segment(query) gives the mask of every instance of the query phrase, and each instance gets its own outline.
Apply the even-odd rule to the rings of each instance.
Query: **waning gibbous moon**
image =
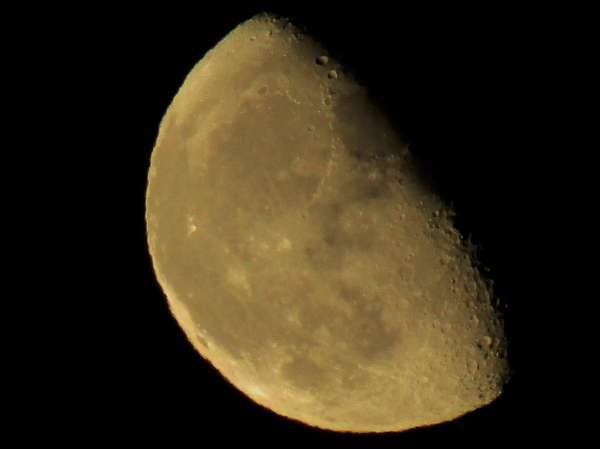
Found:
[[[262,14],[239,25],[200,60],[188,75],[163,118],[151,159],[146,200],[147,237],[154,270],[176,319],[197,351],[236,387],[252,399],[275,412],[313,426],[340,431],[365,432],[399,431],[451,420],[493,401],[501,392],[509,373],[502,319],[495,309],[492,285],[480,274],[473,251],[465,244],[453,224],[453,212],[421,179],[403,142],[366,92],[320,45],[286,21]]]

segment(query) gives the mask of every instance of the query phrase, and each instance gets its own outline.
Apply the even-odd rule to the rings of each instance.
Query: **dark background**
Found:
[[[94,210],[89,210],[90,199],[81,200],[75,183],[67,191],[74,207],[95,224],[93,232],[74,225],[70,234],[81,243],[81,275],[75,279],[86,307],[69,339],[75,352],[70,378],[70,423],[88,437],[158,441],[158,437],[183,438],[200,447],[220,447],[237,441],[237,447],[313,447],[374,448],[445,444],[534,443],[556,437],[554,418],[558,392],[548,373],[544,337],[547,325],[539,311],[555,300],[539,294],[539,286],[548,280],[542,265],[545,228],[541,224],[549,212],[541,198],[551,156],[542,136],[548,132],[545,122],[546,106],[554,100],[547,64],[553,52],[562,45],[560,26],[542,10],[450,7],[417,12],[402,8],[360,6],[246,5],[242,7],[229,4],[200,11],[170,8],[152,10],[153,21],[137,10],[123,15],[118,11],[89,13],[85,19],[73,23],[57,45],[78,43],[73,69],[62,82],[76,94],[69,113],[80,124],[81,148],[69,156],[80,168],[75,175],[82,183],[93,184]],[[195,352],[172,317],[152,270],[145,237],[144,200],[149,159],[162,116],[187,73],[199,59],[237,24],[261,11],[278,12],[304,27],[358,76],[402,131],[424,171],[429,174],[444,198],[456,206],[458,228],[481,248],[480,258],[493,274],[498,295],[507,305],[505,312],[513,377],[502,396],[492,404],[447,424],[395,434],[350,435],[318,430],[271,413],[240,394]]]

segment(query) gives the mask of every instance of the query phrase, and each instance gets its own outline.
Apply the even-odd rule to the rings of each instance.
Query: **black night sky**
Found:
[[[545,211],[540,202],[542,187],[535,173],[544,172],[544,147],[539,140],[540,110],[544,108],[549,81],[539,66],[552,47],[553,29],[545,26],[544,11],[504,10],[500,8],[459,8],[452,6],[417,13],[409,8],[377,7],[368,3],[341,7],[284,2],[277,6],[244,2],[244,6],[229,4],[196,12],[160,6],[151,11],[158,16],[150,22],[142,12],[101,14],[102,20],[75,25],[62,41],[72,43],[81,38],[81,49],[74,53],[73,86],[89,113],[75,106],[70,113],[94,125],[94,131],[80,130],[94,148],[80,147],[81,178],[91,177],[98,183],[93,193],[103,212],[93,217],[98,227],[96,238],[74,229],[85,254],[91,259],[80,282],[82,299],[91,309],[80,333],[73,331],[76,388],[70,421],[86,438],[151,442],[160,438],[185,439],[196,447],[257,447],[374,448],[482,445],[483,441],[536,443],[549,426],[548,381],[543,377],[537,313],[545,299],[535,292],[545,278],[538,262],[543,239],[539,224]],[[456,206],[458,228],[481,248],[480,258],[493,274],[498,295],[504,301],[513,378],[496,402],[453,422],[396,434],[350,435],[314,429],[271,413],[244,397],[195,353],[170,313],[151,266],[145,237],[144,198],[149,160],[160,121],[173,96],[194,64],[238,23],[264,10],[286,16],[315,36],[359,78],[405,136],[424,172],[429,173],[442,196]]]

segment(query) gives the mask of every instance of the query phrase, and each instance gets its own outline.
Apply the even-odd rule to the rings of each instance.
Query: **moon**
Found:
[[[146,198],[147,239],[155,273],[174,316],[194,348],[234,386],[256,402],[278,414],[324,429],[354,432],[400,431],[452,420],[497,399],[509,377],[504,328],[490,281],[481,274],[475,254],[454,226],[454,213],[416,171],[409,149],[390,122],[360,85],[321,45],[286,20],[262,14],[239,25],[200,60],[186,78],[164,116],[151,158]]]

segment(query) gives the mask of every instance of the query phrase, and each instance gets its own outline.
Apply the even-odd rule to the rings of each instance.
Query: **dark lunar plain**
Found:
[[[547,82],[535,64],[548,53],[540,12],[448,8],[417,15],[408,10],[373,7],[368,3],[346,8],[298,5],[278,6],[247,3],[242,7],[230,5],[193,13],[184,9],[166,11],[162,23],[131,16],[115,19],[93,29],[93,38],[83,43],[81,52],[92,56],[75,75],[83,93],[93,91],[92,104],[98,104],[98,133],[107,132],[111,137],[105,142],[98,137],[93,157],[80,160],[106,169],[102,188],[98,188],[104,237],[93,243],[98,261],[96,270],[110,282],[88,284],[88,299],[106,320],[94,329],[92,338],[102,348],[81,371],[73,424],[86,435],[133,442],[167,437],[170,445],[184,439],[195,447],[364,448],[487,446],[489,442],[501,444],[535,444],[548,431],[552,383],[542,364],[546,349],[541,347],[544,333],[538,311],[553,304],[556,298],[538,296],[538,285],[548,280],[541,270],[539,245],[544,213],[538,200],[543,192],[536,173],[544,171],[544,149],[537,139],[540,102],[546,101]],[[144,205],[148,168],[160,121],[182,81],[194,64],[236,25],[262,11],[285,15],[318,39],[363,83],[405,136],[422,171],[428,173],[444,199],[455,205],[458,229],[480,247],[480,261],[490,269],[498,297],[506,304],[505,317],[512,377],[498,400],[453,422],[397,433],[352,435],[316,429],[282,417],[260,407],[240,393],[196,353],[169,312],[167,303],[155,277],[147,250]],[[80,353],[86,353],[86,344],[82,339]]]

